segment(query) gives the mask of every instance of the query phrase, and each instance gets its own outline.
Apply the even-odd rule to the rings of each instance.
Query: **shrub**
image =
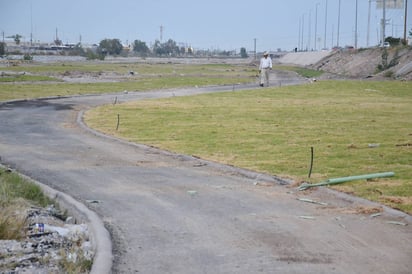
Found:
[[[31,55],[26,53],[25,55],[24,53],[23,60],[28,61],[32,61],[33,60],[33,56],[31,56]]]
[[[10,239],[19,240],[25,236],[25,228],[27,227],[26,216],[22,213],[25,213],[24,209],[26,202],[22,200],[20,200],[8,205],[1,205],[0,207],[1,211],[0,216],[0,240],[12,240]]]

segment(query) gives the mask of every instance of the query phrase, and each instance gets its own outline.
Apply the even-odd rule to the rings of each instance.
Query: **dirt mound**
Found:
[[[330,73],[351,78],[366,78],[391,79],[412,80],[412,48],[400,47],[393,47],[389,48],[378,48],[354,50],[342,50],[334,52],[317,63],[311,66],[311,68],[324,71]]]

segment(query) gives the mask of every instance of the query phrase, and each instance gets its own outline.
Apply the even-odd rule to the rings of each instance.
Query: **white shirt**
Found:
[[[270,57],[265,58],[264,56],[262,59],[261,57],[259,69],[262,70],[260,69],[265,69],[272,68],[272,61]]]

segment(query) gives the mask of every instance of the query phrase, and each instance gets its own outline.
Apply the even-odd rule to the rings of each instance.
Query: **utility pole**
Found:
[[[254,40],[254,59],[257,60],[257,57],[256,44],[257,39],[255,37]]]
[[[337,46],[339,47],[340,26],[340,21],[341,5],[341,0],[339,0],[338,13],[338,20],[337,35]]]
[[[407,42],[406,37],[407,39],[407,14],[408,0],[405,0],[405,7],[404,22],[404,36],[403,38],[405,43]]]
[[[298,47],[300,52],[300,48],[301,40],[300,42],[301,36],[301,26],[302,28],[301,16],[299,19],[299,26],[298,41]]]
[[[315,19],[315,32],[314,47],[315,51],[317,51],[317,26],[318,10],[318,5],[321,5],[318,3],[316,3]]]
[[[326,0],[325,15],[325,19],[324,34],[324,49],[326,49],[327,31],[327,26],[328,10],[328,0]]]
[[[304,40],[303,42],[304,38],[303,40],[304,36],[304,26],[305,18],[305,14],[303,14],[302,17],[302,26],[301,41],[301,47],[303,52],[304,46],[303,48]]]
[[[370,35],[370,26],[371,10],[371,0],[369,0],[368,16],[367,32],[367,39],[366,46],[369,47]]]
[[[381,23],[381,46],[383,47],[385,41],[386,31],[386,0],[382,0],[383,4],[383,13]]]
[[[162,42],[163,38],[163,32],[164,28],[162,24],[160,27],[160,42]]]
[[[30,3],[30,22],[31,26],[30,41],[30,46],[33,46],[33,24],[32,9],[32,3]]]
[[[357,32],[358,26],[358,0],[356,0],[356,9],[355,24],[355,49],[357,49],[358,39],[358,30]]]
[[[311,9],[309,12],[309,18],[308,23],[309,21],[308,39],[307,50],[310,51],[311,51]]]

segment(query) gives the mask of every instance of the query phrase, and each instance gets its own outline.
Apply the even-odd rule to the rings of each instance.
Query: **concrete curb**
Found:
[[[52,199],[56,200],[62,208],[70,212],[76,219],[86,223],[89,227],[91,240],[95,254],[94,256],[92,268],[90,273],[95,274],[111,273],[112,266],[113,262],[112,245],[110,234],[106,229],[103,222],[96,213],[87,208],[85,205],[64,193],[56,190],[44,184],[16,171],[23,178],[39,186],[45,194]]]

